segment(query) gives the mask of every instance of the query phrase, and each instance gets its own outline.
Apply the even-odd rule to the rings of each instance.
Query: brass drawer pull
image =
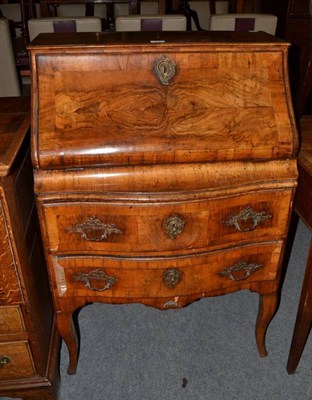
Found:
[[[248,263],[244,261],[241,261],[234,265],[235,266],[225,268],[225,269],[217,274],[221,275],[221,276],[229,278],[234,281],[240,281],[245,280],[253,273],[257,270],[264,266],[256,263]]]
[[[229,219],[225,221],[222,221],[225,225],[230,226],[234,226],[238,232],[246,232],[255,230],[260,223],[266,220],[271,218],[271,215],[265,211],[257,212],[253,210],[251,206],[248,206],[236,215],[229,217]],[[243,225],[249,222],[252,222],[247,227]]]
[[[168,287],[172,289],[173,288],[182,280],[182,272],[175,268],[171,268],[166,270],[163,272],[162,278],[164,282]]]
[[[108,224],[101,222],[97,217],[91,217],[82,223],[73,225],[73,226],[66,228],[66,231],[73,233],[79,233],[81,237],[87,241],[92,241],[97,242],[104,241],[112,234],[122,234],[123,232],[113,224]]]
[[[163,55],[160,59],[156,59],[153,64],[153,70],[158,80],[159,80],[162,85],[169,85],[170,81],[174,76],[176,72],[176,64],[167,57],[167,56]]]
[[[80,273],[76,273],[78,274],[72,276],[73,281],[80,281],[84,283],[87,288],[93,291],[100,291],[100,292],[108,290],[118,281],[116,277],[113,277],[109,276],[104,272],[100,270],[94,270],[87,274]],[[93,286],[91,282],[92,280],[95,281],[105,280],[105,284],[104,287],[100,288]]]
[[[170,239],[174,239],[180,234],[184,231],[185,223],[184,218],[176,214],[172,214],[163,221],[163,228]]]
[[[7,356],[2,356],[0,359],[0,369],[4,368],[6,365],[10,363],[11,359]]]

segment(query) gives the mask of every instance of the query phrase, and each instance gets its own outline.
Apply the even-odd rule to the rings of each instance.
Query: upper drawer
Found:
[[[207,37],[207,43],[174,43],[158,45],[119,44],[114,46],[90,44],[63,48],[59,46],[37,49],[31,46],[33,71],[34,98],[32,116],[34,163],[43,169],[74,167],[74,166],[202,162],[206,161],[285,158],[293,155],[296,134],[288,90],[285,43],[262,45],[251,43],[237,44],[233,43],[223,44],[210,43]]]
[[[236,243],[250,242],[261,239],[270,240],[280,238],[284,235],[288,220],[290,202],[293,190],[282,190],[272,191],[253,192],[248,194],[217,199],[197,201],[179,201],[167,203],[127,203],[83,202],[43,204],[43,212],[45,216],[48,246],[52,252],[65,253],[86,253],[95,252],[105,254],[169,254],[173,252],[186,253],[216,248],[224,245],[229,246]]]
[[[12,334],[25,332],[25,329],[23,320],[20,308],[19,306],[0,306],[0,335],[4,334]]]

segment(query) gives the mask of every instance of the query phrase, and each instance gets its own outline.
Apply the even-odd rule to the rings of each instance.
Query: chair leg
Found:
[[[312,318],[312,240],[311,240],[308,258],[301,294],[292,340],[289,355],[287,366],[287,370],[289,374],[293,374],[296,370],[300,360],[306,342],[311,328]]]

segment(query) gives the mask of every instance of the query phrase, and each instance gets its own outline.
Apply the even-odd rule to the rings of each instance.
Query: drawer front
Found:
[[[44,169],[94,165],[148,164],[163,163],[256,159],[286,158],[292,155],[293,137],[287,105],[283,72],[283,61],[281,52],[263,51],[238,51],[233,44],[226,51],[207,50],[185,47],[171,43],[167,49],[164,44],[159,53],[155,52],[155,45],[150,52],[145,45],[143,50],[128,44],[114,53],[107,49],[102,52],[87,52],[85,47],[74,54],[58,50],[51,54],[39,54],[36,59],[39,111],[35,116],[39,123],[34,125],[34,134],[40,135],[38,151],[40,167]],[[162,83],[156,71],[158,61],[163,62],[163,70],[168,72],[174,63],[176,72],[169,82]]]
[[[281,251],[281,245],[276,243],[259,246],[247,246],[230,250],[213,252],[205,255],[174,258],[148,259],[119,259],[100,257],[69,257],[61,258],[53,257],[54,270],[57,290],[56,295],[63,297],[77,297],[138,298],[153,298],[171,296],[181,296],[220,290],[241,285],[242,282],[247,284],[256,281],[275,280]]]
[[[0,269],[0,305],[21,304],[22,300],[16,266],[9,235],[7,223],[5,213],[5,204],[2,202],[0,202]],[[0,195],[2,195],[2,189],[0,189]]]
[[[287,224],[292,190],[283,191],[251,193],[246,195],[210,200],[168,203],[150,203],[140,204],[136,203],[120,204],[86,202],[58,204],[44,204],[43,208],[47,231],[48,246],[52,252],[65,253],[87,253],[94,252],[106,254],[171,254],[172,252],[187,253],[209,249],[262,239],[275,239],[284,236]]]
[[[35,370],[28,342],[24,341],[14,342],[0,343],[0,379],[17,378],[23,378],[29,377],[35,375]]]
[[[8,306],[4,307],[0,307],[0,334],[12,334],[25,332],[25,328],[20,308],[17,306]]]

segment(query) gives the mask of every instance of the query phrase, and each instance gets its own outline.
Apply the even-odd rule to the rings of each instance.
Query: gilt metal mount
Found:
[[[235,266],[225,268],[225,269],[217,274],[221,275],[221,276],[229,278],[234,281],[240,281],[245,280],[253,273],[257,270],[264,266],[263,265],[255,263],[250,263],[243,261],[241,261],[234,265]]]
[[[180,216],[176,214],[172,214],[163,220],[163,228],[170,239],[174,239],[180,234],[183,232],[185,226],[185,222],[182,216]]]
[[[162,277],[165,284],[171,289],[175,287],[182,279],[182,272],[175,268],[171,268],[164,271]]]
[[[79,233],[81,237],[87,241],[92,241],[96,242],[105,241],[110,235],[115,234],[122,234],[123,232],[113,224],[106,224],[101,221],[96,217],[91,217],[83,222],[72,226],[67,228],[65,228],[68,232],[73,233]]]
[[[89,273],[86,274],[82,273],[78,273],[72,276],[73,281],[79,281],[84,283],[87,288],[93,291],[100,291],[100,292],[108,290],[118,281],[116,277],[112,277],[108,275],[104,272],[100,270],[94,270]],[[105,285],[101,288],[96,287],[92,285],[92,281],[101,281],[102,279],[105,283]]]
[[[265,211],[255,212],[251,206],[248,206],[236,215],[230,217],[225,221],[221,221],[226,225],[235,227],[236,230],[240,232],[247,232],[256,229],[258,225],[262,222],[271,218],[272,216]],[[248,221],[251,223],[247,226],[244,226]]]

